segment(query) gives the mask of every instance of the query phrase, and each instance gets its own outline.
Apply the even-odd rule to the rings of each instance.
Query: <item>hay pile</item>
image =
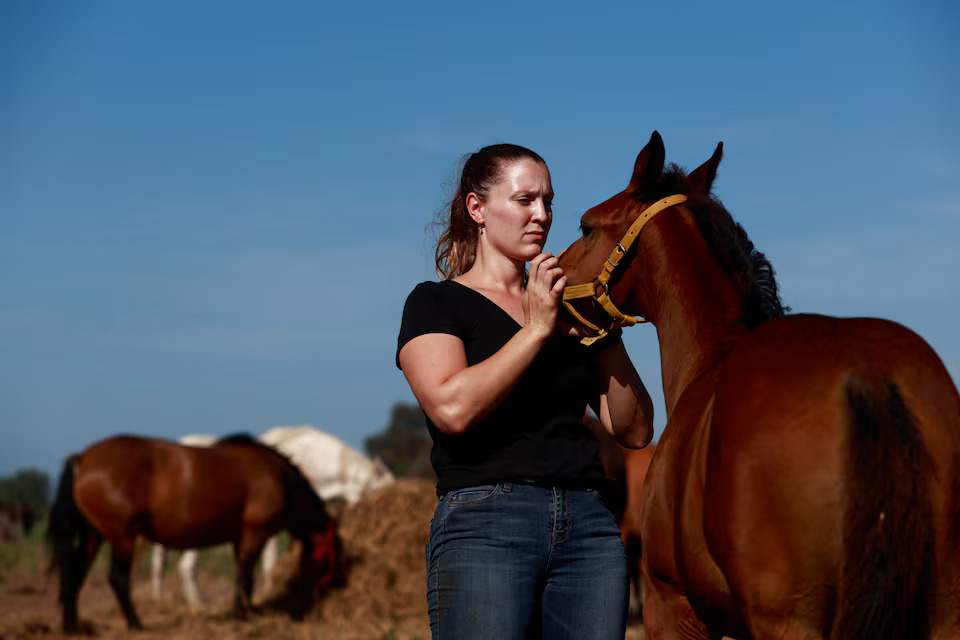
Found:
[[[424,555],[429,523],[437,503],[434,482],[422,479],[399,479],[395,483],[367,495],[358,503],[339,514],[339,530],[349,562],[346,587],[329,591],[307,619],[321,619],[325,628],[336,633],[336,637],[382,638],[392,634],[398,638],[430,637],[429,622],[427,615]],[[278,569],[280,575],[292,575],[296,569],[298,551],[294,549],[282,559]]]

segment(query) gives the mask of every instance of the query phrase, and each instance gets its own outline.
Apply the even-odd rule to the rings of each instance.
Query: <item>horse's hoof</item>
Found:
[[[64,623],[63,626],[62,631],[64,635],[73,636],[88,636],[92,637],[97,635],[96,630],[93,624],[85,621],[71,623],[70,624]]]

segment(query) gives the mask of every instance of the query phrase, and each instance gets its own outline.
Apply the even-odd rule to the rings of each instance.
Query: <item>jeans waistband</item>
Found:
[[[586,491],[593,490],[605,495],[615,488],[615,482],[607,478],[602,479],[582,480],[573,479],[549,480],[522,478],[498,482],[486,482],[468,486],[454,488],[443,491],[437,491],[438,499],[442,499],[447,495],[454,492],[474,489],[478,487],[502,485],[505,492],[510,492],[515,485],[539,487],[545,489],[555,489],[579,491]]]

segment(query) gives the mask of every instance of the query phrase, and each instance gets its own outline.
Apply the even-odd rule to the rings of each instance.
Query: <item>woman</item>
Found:
[[[565,281],[557,259],[543,248],[552,220],[553,193],[549,170],[540,155],[517,145],[497,144],[483,148],[467,158],[436,251],[437,271],[445,280],[420,283],[406,299],[396,358],[425,414],[434,444],[431,455],[440,499],[431,524],[427,555],[428,604],[433,638],[624,638],[630,577],[616,521],[600,495],[606,484],[596,442],[581,420],[589,403],[611,436],[631,449],[645,446],[652,437],[652,404],[617,335],[587,348],[571,337],[575,330],[557,321]]]

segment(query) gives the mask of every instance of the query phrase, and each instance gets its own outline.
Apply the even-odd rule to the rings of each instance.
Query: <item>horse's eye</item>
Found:
[[[592,231],[592,228],[582,223],[581,222],[580,228],[582,236],[585,237],[589,235]]]

